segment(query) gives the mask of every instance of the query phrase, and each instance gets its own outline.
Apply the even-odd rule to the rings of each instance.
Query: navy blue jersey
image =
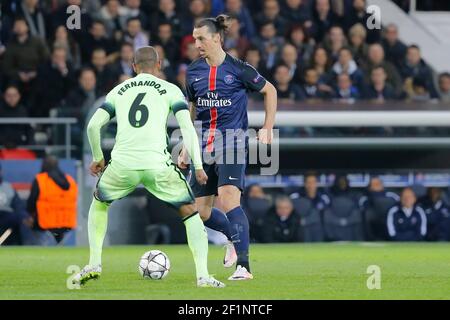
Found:
[[[203,57],[191,63],[187,70],[186,80],[186,89],[189,101],[196,105],[196,120],[202,121],[202,148],[209,152],[214,150],[216,135],[216,130],[221,133],[224,141],[227,129],[244,132],[248,129],[247,106],[247,91],[259,91],[264,87],[266,80],[249,64],[226,54],[224,62],[218,66],[210,66]]]

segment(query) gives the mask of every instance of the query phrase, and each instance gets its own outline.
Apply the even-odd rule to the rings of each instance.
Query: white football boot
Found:
[[[253,279],[253,275],[249,272],[248,272],[246,268],[239,265],[238,264],[237,268],[232,276],[229,277],[228,280],[235,280],[233,281],[242,280],[249,280]]]
[[[225,284],[217,280],[212,276],[208,277],[210,278],[198,278],[197,282],[197,286],[200,287],[208,287],[221,288],[225,287]]]
[[[86,265],[82,270],[73,277],[72,282],[74,284],[78,284],[83,285],[88,281],[93,279],[95,280],[99,278],[101,274],[102,270],[102,269],[101,265],[93,266]]]
[[[237,254],[234,245],[231,241],[227,241],[229,242],[225,245],[226,251],[225,256],[223,261],[223,265],[225,268],[229,268],[233,266],[236,263],[237,259]]]

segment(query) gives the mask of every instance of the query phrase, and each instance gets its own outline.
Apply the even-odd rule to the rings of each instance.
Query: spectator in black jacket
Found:
[[[300,216],[295,211],[291,199],[286,196],[278,196],[275,201],[275,207],[267,214],[263,227],[263,239],[265,243],[280,242],[301,242]]]
[[[297,50],[295,46],[289,43],[287,43],[282,47],[281,52],[281,62],[285,64],[289,67],[289,73],[292,78],[292,82],[297,83],[295,84],[300,84],[302,79],[302,72],[297,60],[298,58],[298,54]]]
[[[388,213],[387,218],[387,227],[390,238],[395,241],[420,241],[424,240],[427,234],[427,218],[423,208],[416,204],[416,196],[413,190],[409,188],[404,188],[401,194],[401,203],[398,205],[391,208]]]
[[[28,111],[25,106],[21,104],[21,95],[17,86],[9,85],[6,89],[3,96],[3,101],[0,102],[0,118],[6,118],[4,117],[15,118],[28,117]],[[30,141],[29,137],[31,129],[29,125],[19,125],[15,124],[11,125],[5,124],[0,125],[0,145],[8,144],[6,143],[10,142],[14,142],[14,144],[26,144]]]
[[[364,97],[365,99],[374,100],[382,102],[386,100],[396,99],[397,96],[393,87],[388,83],[386,83],[387,76],[385,71],[383,67],[379,66],[372,69],[370,77],[370,84],[365,91]]]
[[[286,35],[286,42],[292,44],[297,50],[298,57],[297,58],[297,63],[301,66],[306,65],[311,59],[312,53],[313,55],[314,48],[308,36],[307,35],[304,27],[297,24],[293,24],[289,29]]]
[[[280,64],[275,67],[274,72],[275,86],[277,90],[279,100],[282,100],[290,102],[305,100],[303,95],[300,86],[292,82],[292,77],[289,73],[289,67],[284,64]]]
[[[442,190],[436,187],[428,188],[427,196],[422,199],[420,203],[425,211],[427,219],[427,234],[426,239],[429,241],[450,241],[450,209],[447,203],[444,202],[442,195]]]
[[[163,47],[167,57],[170,62],[175,63],[179,62],[180,56],[180,50],[179,41],[177,41],[173,34],[172,28],[171,24],[166,22],[159,25],[158,27],[155,44],[159,44]]]
[[[111,66],[114,70],[115,77],[118,78],[122,75],[126,75],[130,77],[134,77],[135,73],[132,67],[134,52],[132,44],[126,42],[121,45],[121,46],[119,59]]]
[[[441,101],[449,103],[450,101],[450,73],[448,72],[444,72],[439,75],[438,84],[439,82],[439,91],[440,99]]]
[[[20,4],[18,8],[18,15],[24,17],[27,22],[30,32],[30,36],[38,37],[42,39],[42,41],[46,41],[48,34],[50,34],[48,26],[48,17],[39,6],[39,0],[23,0]]]
[[[331,27],[338,22],[338,17],[332,12],[329,0],[316,0],[314,10],[312,16],[312,20],[311,33],[316,41],[316,43],[320,43],[324,38],[326,34]]]
[[[102,48],[96,48],[92,53],[91,61],[90,66],[95,72],[97,81],[96,83],[98,92],[102,95],[105,95],[113,88],[117,81],[116,75],[112,66],[108,64],[107,55],[106,51]]]
[[[50,61],[44,64],[38,69],[37,84],[38,89],[36,95],[35,105],[34,107],[39,109],[38,115],[44,117],[48,117],[50,110],[58,106],[73,86],[74,82],[74,74],[71,65],[67,63],[67,52],[65,47],[55,47],[52,52]],[[49,88],[49,84],[51,84],[51,88]]]
[[[147,15],[144,11],[140,9],[141,5],[141,0],[126,0],[125,3],[126,15],[129,17],[137,18],[140,20],[142,28],[146,29],[150,28],[149,19]]]
[[[113,40],[108,38],[106,33],[106,29],[104,23],[100,20],[95,20],[92,24],[89,29],[89,33],[84,35],[80,40],[80,47],[82,64],[87,64],[91,59],[93,51],[97,48],[102,48],[106,51],[107,55],[114,53],[117,49],[117,43]]]
[[[60,110],[61,114],[63,113],[67,116],[77,117],[81,123],[84,119],[87,114],[97,99],[101,96],[96,89],[96,78],[95,71],[90,68],[82,68],[79,74],[78,82],[78,86],[70,91],[65,101],[63,108]]]
[[[263,11],[256,14],[254,19],[256,27],[257,28],[266,21],[271,21],[274,25],[278,36],[284,36],[286,31],[288,21],[280,14],[280,8],[279,4],[277,0],[264,0]]]
[[[176,4],[174,0],[159,0],[158,5],[158,10],[152,14],[149,27],[152,35],[157,36],[158,30],[159,25],[166,24],[170,24],[172,29],[172,33],[175,38],[181,38],[182,34],[182,28],[183,20],[177,12],[176,9]]]
[[[312,68],[307,68],[305,71],[304,82],[301,86],[302,92],[306,99],[310,100],[321,99],[326,99],[331,97],[334,93],[333,89],[329,86],[324,84],[319,83],[319,75],[316,69]]]
[[[192,34],[193,27],[197,19],[206,17],[208,14],[206,0],[191,0],[189,3],[189,11],[185,13],[182,18],[181,25],[181,36],[184,36]]]
[[[25,101],[30,101],[35,94],[37,70],[41,64],[47,60],[48,56],[48,51],[46,45],[41,38],[32,36],[29,35],[29,29],[26,22],[23,18],[17,18],[14,22],[13,33],[14,31],[14,38],[9,42],[3,55],[3,69],[2,71],[8,80],[17,81],[20,85],[22,94]]]
[[[241,0],[225,0],[225,11],[227,14],[236,16],[240,22],[241,31],[241,35],[245,35],[248,39],[252,39],[256,34],[256,30],[251,13],[250,12],[245,3]]]
[[[290,25],[295,24],[300,24],[309,29],[312,25],[312,14],[311,16],[312,10],[311,6],[312,1],[298,0],[287,0],[282,3],[283,7],[282,8],[281,13]]]
[[[275,65],[278,58],[279,53],[284,43],[284,39],[282,37],[276,36],[276,30],[273,23],[269,21],[265,21],[259,28],[259,34],[252,39],[252,44],[256,46],[261,53],[261,57],[265,64],[266,68],[271,69]]]
[[[377,43],[369,46],[368,53],[368,58],[364,65],[364,69],[366,78],[365,81],[369,82],[372,70],[376,67],[383,67],[386,73],[387,78],[386,79],[387,83],[389,83],[397,94],[401,93],[402,85],[402,79],[395,66],[390,62],[385,60],[385,55],[383,47]]]
[[[396,67],[399,72],[400,70],[399,66],[403,64],[406,54],[407,48],[403,43],[399,41],[398,34],[398,27],[394,24],[390,24],[386,26],[382,42],[383,47],[385,52],[386,60],[390,62]]]
[[[420,49],[417,45],[410,45],[407,50],[406,58],[403,65],[401,69],[401,74],[404,81],[409,78],[419,78],[423,80],[425,84],[426,89],[430,94],[431,98],[438,98],[438,94],[433,81],[433,76],[431,68],[427,65],[425,61],[422,59]]]

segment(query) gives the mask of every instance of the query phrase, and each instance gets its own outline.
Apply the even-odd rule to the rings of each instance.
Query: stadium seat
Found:
[[[362,219],[362,214],[355,201],[347,197],[341,196],[333,197],[330,207],[324,210],[324,227],[327,240],[336,241],[364,241]]]
[[[319,210],[315,208],[311,200],[306,198],[299,198],[293,199],[293,204],[296,211],[301,217],[300,221],[302,230],[303,240],[306,242],[319,242],[324,241],[324,232],[323,228],[322,221]]]
[[[249,220],[250,228],[250,237],[254,240],[261,241],[261,230],[264,220],[264,218],[269,210],[271,205],[269,200],[265,199],[255,198],[248,198],[247,203],[246,212]]]

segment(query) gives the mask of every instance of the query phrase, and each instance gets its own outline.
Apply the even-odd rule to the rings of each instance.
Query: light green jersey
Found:
[[[127,80],[117,86],[107,94],[105,102],[101,107],[109,113],[111,118],[115,116],[117,120],[117,128],[116,141],[111,154],[111,159],[130,170],[139,170],[159,168],[167,162],[171,163],[171,157],[168,151],[167,121],[170,113],[188,108],[185,98],[181,90],[175,85],[147,73],[141,73],[135,77]]]

